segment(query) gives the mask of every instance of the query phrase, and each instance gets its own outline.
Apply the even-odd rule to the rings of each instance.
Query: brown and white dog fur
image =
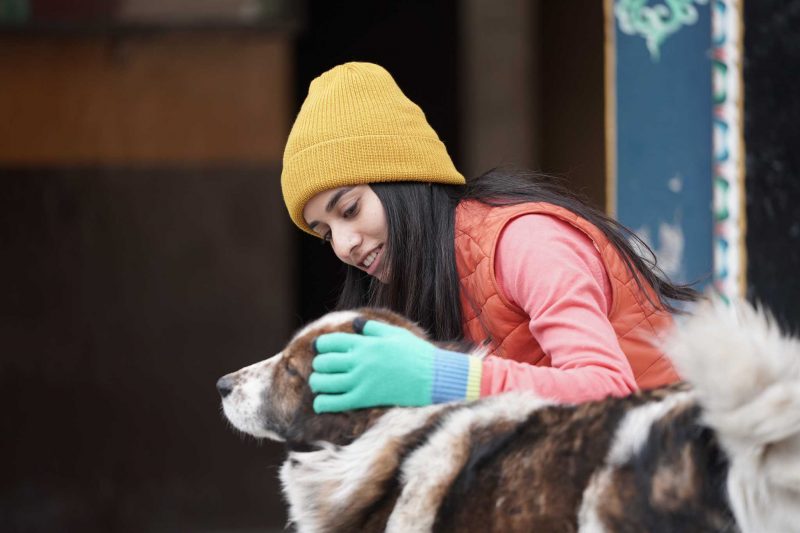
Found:
[[[313,397],[307,383],[314,354],[313,340],[322,333],[353,330],[354,319],[373,319],[403,326],[423,337],[425,333],[404,318],[384,310],[368,309],[331,313],[302,329],[279,354],[219,379],[224,413],[234,427],[253,436],[286,442],[289,452],[280,474],[291,522],[302,532],[369,531],[411,532],[438,531],[656,532],[733,531],[752,533],[800,531],[800,342],[782,336],[765,315],[745,305],[732,308],[710,304],[673,332],[665,347],[687,380],[684,384],[578,405],[559,404],[529,393],[509,393],[474,401],[415,408],[372,409],[317,416],[312,410]]]

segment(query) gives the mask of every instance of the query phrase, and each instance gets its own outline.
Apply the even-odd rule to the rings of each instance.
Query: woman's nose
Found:
[[[332,238],[334,250],[337,256],[343,261],[347,261],[352,259],[353,251],[357,248],[361,241],[360,235],[358,232],[348,231],[343,231],[338,235],[334,234]]]

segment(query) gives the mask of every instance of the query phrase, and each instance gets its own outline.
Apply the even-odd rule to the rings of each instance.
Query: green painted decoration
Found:
[[[661,46],[668,37],[678,31],[683,27],[696,23],[698,15],[694,2],[700,5],[708,4],[708,0],[664,0],[663,4],[648,5],[648,0],[617,0],[614,9],[614,13],[622,32],[629,35],[639,35],[645,39],[651,58],[654,62],[659,60]]]

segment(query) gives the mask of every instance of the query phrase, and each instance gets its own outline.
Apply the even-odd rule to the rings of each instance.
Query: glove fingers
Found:
[[[414,335],[406,329],[375,320],[369,320],[364,325],[362,333],[366,336],[375,337],[381,337],[403,335]]]
[[[357,358],[354,354],[350,353],[329,352],[325,353],[321,353],[312,359],[312,367],[314,371],[324,373],[336,373],[349,372],[356,366]]]
[[[351,350],[365,340],[361,335],[349,333],[338,332],[321,335],[313,342],[318,355],[329,352],[346,352]]]
[[[319,394],[314,398],[313,408],[316,413],[335,412],[339,412],[362,407],[357,400],[359,400],[353,392],[342,394]]]
[[[356,384],[356,380],[352,373],[336,373],[332,374],[315,372],[309,376],[309,385],[313,393],[334,394],[338,394],[345,393],[353,389]]]

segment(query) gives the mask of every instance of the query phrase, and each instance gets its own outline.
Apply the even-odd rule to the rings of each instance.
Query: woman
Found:
[[[348,269],[339,308],[373,305],[389,307],[417,321],[435,340],[465,340],[485,347],[489,355],[481,359],[443,350],[386,324],[367,322],[361,334],[332,334],[319,337],[311,382],[317,413],[385,405],[421,405],[483,396],[511,390],[529,390],[560,401],[586,401],[677,381],[671,363],[651,341],[671,324],[669,300],[694,300],[695,294],[689,287],[674,285],[660,277],[654,264],[639,257],[625,238],[633,234],[578,199],[549,177],[497,169],[465,181],[420,109],[405,97],[388,72],[373,63],[349,63],[333,68],[313,81],[287,141],[282,172],[283,196],[292,220],[301,229],[327,241]]]

